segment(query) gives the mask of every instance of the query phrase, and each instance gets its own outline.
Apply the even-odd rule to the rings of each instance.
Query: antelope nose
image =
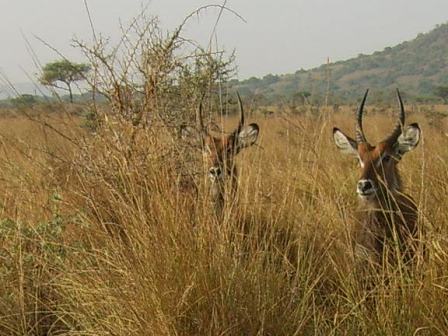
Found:
[[[209,174],[213,177],[219,177],[221,175],[221,171],[220,167],[213,167],[209,169]]]
[[[357,191],[359,195],[368,195],[373,193],[374,191],[374,187],[372,181],[368,179],[362,179],[364,180],[359,180],[357,186]]]

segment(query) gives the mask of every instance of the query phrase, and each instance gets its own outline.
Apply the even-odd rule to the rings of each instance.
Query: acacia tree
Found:
[[[79,63],[74,63],[65,59],[63,60],[55,61],[47,64],[43,67],[41,76],[39,80],[43,85],[50,86],[68,91],[69,92],[70,102],[73,103],[73,98],[72,85],[73,83],[84,79],[91,67],[87,64]],[[60,85],[60,83],[64,83],[65,87]]]

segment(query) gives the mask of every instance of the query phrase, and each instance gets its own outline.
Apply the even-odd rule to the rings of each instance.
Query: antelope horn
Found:
[[[367,141],[363,130],[362,123],[363,110],[369,90],[368,88],[365,93],[361,103],[357,111],[356,116],[356,138],[355,138],[357,143],[367,143]]]
[[[201,134],[203,135],[207,132],[204,126],[203,119],[203,113],[202,115],[203,109],[203,100],[205,96],[205,92],[201,97],[197,111],[196,117],[197,121],[197,125]]]
[[[240,96],[238,92],[237,93],[238,102],[239,106],[240,114],[240,119],[237,130],[237,133],[239,133],[242,129],[244,125],[245,120],[244,119],[244,111],[242,101]]]
[[[386,140],[388,142],[395,143],[402,132],[402,129],[405,123],[405,111],[403,102],[400,93],[399,89],[397,87],[396,91],[400,109],[399,116],[399,117],[396,124],[394,129],[391,134]]]

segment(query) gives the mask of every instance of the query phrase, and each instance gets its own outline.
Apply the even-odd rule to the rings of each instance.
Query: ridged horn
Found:
[[[240,115],[240,119],[237,130],[237,133],[239,133],[242,129],[244,125],[245,120],[244,117],[244,111],[242,101],[239,93],[237,92],[238,103],[239,105]]]
[[[405,121],[405,111],[403,102],[400,93],[400,92],[398,88],[396,90],[398,102],[399,102],[399,109],[400,107],[399,116],[397,122],[394,129],[389,137],[386,138],[385,142],[395,143],[402,132],[402,128],[404,127]]]
[[[202,146],[204,146],[205,141],[205,137],[208,135],[208,130],[204,127],[203,116],[203,102],[205,95],[205,93],[203,93],[200,100],[196,115],[196,120],[199,133],[201,141]]]
[[[196,120],[198,128],[201,133],[205,133],[206,132],[203,121],[203,100],[205,96],[205,93],[203,93],[200,100],[196,115]]]
[[[367,89],[365,93],[361,103],[357,111],[356,116],[356,129],[355,131],[356,135],[355,139],[357,143],[367,143],[367,141],[363,130],[362,123],[363,111],[366,100],[368,95],[369,89]]]

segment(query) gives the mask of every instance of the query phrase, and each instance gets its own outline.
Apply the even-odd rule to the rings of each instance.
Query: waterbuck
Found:
[[[214,136],[209,132],[208,128],[204,127],[202,111],[202,98],[197,111],[197,129],[201,145],[206,173],[208,177],[208,188],[210,200],[213,206],[214,211],[218,218],[221,218],[226,200],[231,202],[236,196],[238,172],[234,160],[235,156],[243,149],[253,145],[257,140],[259,132],[259,126],[253,122],[245,127],[245,121],[243,105],[239,94],[237,94],[239,109],[239,122],[237,128],[232,132],[226,135],[223,131],[219,136]],[[190,132],[187,136],[192,136]]]
[[[405,261],[409,261],[414,255],[418,230],[417,226],[418,210],[412,198],[402,192],[402,183],[397,167],[403,155],[412,150],[418,145],[421,135],[421,130],[416,122],[405,127],[405,110],[399,90],[397,88],[397,96],[399,104],[399,117],[395,127],[391,134],[375,146],[370,145],[364,133],[362,123],[363,111],[368,92],[367,90],[356,113],[356,122],[355,139],[348,136],[337,128],[333,128],[333,136],[337,147],[344,153],[351,154],[358,158],[361,170],[361,175],[356,186],[356,191],[360,201],[360,216],[355,234],[356,253],[372,254],[377,262],[381,261],[387,241],[397,243],[401,254]]]

